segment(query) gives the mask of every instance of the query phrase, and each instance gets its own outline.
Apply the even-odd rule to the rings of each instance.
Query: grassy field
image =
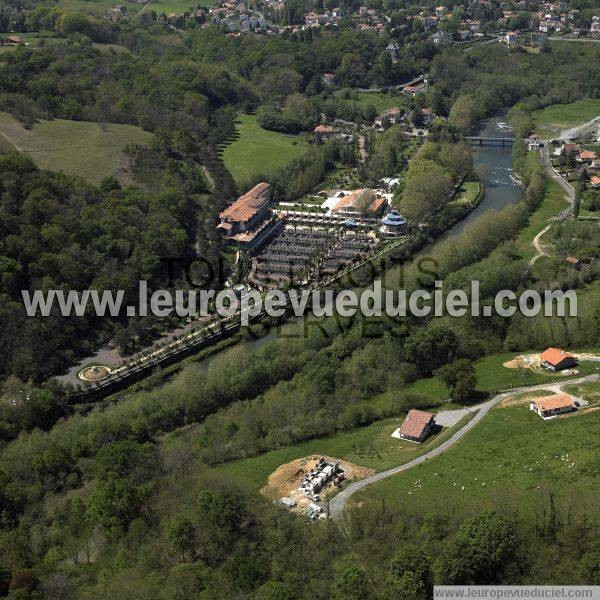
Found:
[[[30,156],[41,168],[64,172],[71,175],[79,175],[93,182],[98,182],[107,176],[113,175],[117,169],[123,146],[128,143],[146,144],[153,135],[135,126],[110,124],[103,130],[98,123],[73,121],[58,119],[51,121],[41,121],[33,126],[32,130],[27,130],[8,113],[0,112],[0,132],[19,150]]]
[[[281,465],[295,459],[313,454],[329,455],[380,471],[409,461],[443,440],[464,423],[460,423],[451,429],[447,429],[420,446],[390,437],[393,430],[401,424],[403,417],[379,420],[368,426],[268,452],[259,456],[236,461],[210,469],[212,476],[238,481],[243,488],[258,491],[266,482],[268,475]],[[502,363],[515,358],[515,352],[488,356],[476,362],[478,389],[482,394],[518,386],[533,385],[556,382],[565,379],[564,375],[536,373],[525,369],[516,370],[503,367]],[[433,412],[443,409],[459,408],[446,402],[448,392],[444,385],[434,377],[417,381],[401,391],[426,395],[436,407]],[[177,445],[189,446],[193,444],[194,434],[192,429],[181,437],[171,435],[165,439],[165,448],[170,449]],[[387,392],[364,401],[376,410],[393,392]],[[600,363],[584,362],[580,370],[581,375],[600,372]],[[586,388],[585,393],[594,393],[594,388],[590,391]],[[530,393],[519,396],[529,397]],[[536,395],[544,395],[543,390]]]
[[[422,445],[390,437],[391,433],[402,424],[403,418],[392,418],[378,421],[368,426],[300,444],[271,451],[256,457],[240,460],[216,467],[212,471],[214,475],[239,480],[243,486],[256,492],[266,484],[268,476],[281,465],[299,458],[316,454],[326,455],[345,460],[379,471],[407,462],[427,451],[450,436],[455,429],[461,427],[463,423],[459,423],[452,428],[445,429],[430,438]]]
[[[238,137],[222,149],[222,154],[225,164],[237,182],[244,182],[257,175],[270,173],[286,166],[290,160],[302,156],[308,150],[308,144],[296,136],[282,134],[265,130],[259,127],[254,115],[239,115],[236,127]]]
[[[549,180],[547,186],[545,195],[542,203],[530,216],[528,225],[520,231],[516,241],[523,257],[527,259],[533,257],[536,253],[535,249],[532,243],[534,238],[549,222],[551,218],[556,215],[567,206],[567,200],[565,192],[562,189],[554,180]],[[543,243],[543,236],[541,240]]]
[[[563,389],[569,393],[582,398],[591,404],[595,405],[600,404],[600,382],[593,382],[577,385],[567,386]]]
[[[504,367],[503,363],[510,361],[520,354],[529,354],[537,351],[533,350],[520,353],[504,353],[487,356],[475,362],[477,382],[476,390],[480,396],[473,401],[479,401],[488,394],[502,390],[533,385],[556,382],[565,379],[564,375],[547,372],[539,372],[528,369],[511,369]],[[430,401],[432,405],[448,400],[448,391],[438,378],[432,377],[419,380],[398,391],[413,394],[417,394]],[[388,406],[394,392],[387,391],[377,395],[365,402],[372,406],[376,410],[384,406]],[[579,368],[581,376],[589,374],[600,373],[600,362],[583,361]],[[589,352],[599,352],[598,349],[590,349]],[[581,297],[585,296],[585,291]]]
[[[544,135],[551,136],[558,131],[562,129],[584,123],[593,118],[600,115],[600,99],[583,99],[569,104],[557,104],[532,112],[537,133]]]
[[[57,6],[66,10],[85,13],[101,17],[105,12],[119,4],[124,4],[127,8],[127,14],[131,15],[138,13],[142,10],[143,5],[132,2],[119,2],[115,0],[59,0]],[[213,6],[214,0],[159,0],[149,2],[143,12],[155,11],[158,14],[180,14],[189,9],[199,6]]]
[[[473,205],[478,198],[481,190],[481,184],[476,181],[465,181],[462,185],[455,198],[452,200],[451,204],[466,205]]]
[[[448,512],[476,512],[492,505],[531,515],[547,504],[549,493],[553,493],[557,505],[562,509],[576,503],[580,514],[593,509],[600,489],[598,454],[600,450],[600,411],[588,410],[545,422],[532,412],[525,400],[522,405],[496,408],[459,442],[445,453],[407,472],[402,473],[369,487],[352,499],[352,504],[368,501],[382,502],[384,498],[387,505],[401,505],[405,513],[444,514]]]

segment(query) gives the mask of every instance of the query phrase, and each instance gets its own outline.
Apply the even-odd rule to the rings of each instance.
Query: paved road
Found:
[[[597,116],[585,123],[568,129],[563,130],[559,138],[561,140],[568,141],[580,137],[584,135],[593,129],[600,121],[600,116]]]
[[[503,399],[514,394],[548,388],[548,384],[517,388],[498,394],[486,402],[468,409],[476,414],[467,424],[457,431],[447,440],[439,446],[409,462],[378,473],[374,475],[352,483],[332,499],[329,504],[330,518],[339,519],[342,515],[348,499],[358,491],[374,483],[396,474],[410,469],[443,453],[477,425],[495,405]],[[600,380],[600,375],[591,375],[583,377],[559,382],[561,387],[567,385],[583,383]]]
[[[576,197],[575,190],[552,166],[549,154],[548,144],[547,143],[541,148],[542,163],[546,170],[547,175],[559,184],[567,194],[569,206],[553,218],[554,221],[562,221],[571,215],[574,209]],[[579,137],[596,126],[600,121],[600,115],[581,125],[568,129],[562,131],[559,139],[566,141]],[[549,255],[542,246],[540,240],[543,235],[550,229],[551,225],[548,225],[535,236],[533,243],[537,253],[529,262],[530,266],[534,264],[540,257]]]
[[[575,203],[575,197],[576,197],[574,188],[561,176],[557,172],[553,167],[550,160],[548,146],[546,143],[542,149],[542,162],[546,169],[547,174],[563,188],[567,195],[569,206],[555,217],[554,220],[563,220],[569,216],[573,211]]]

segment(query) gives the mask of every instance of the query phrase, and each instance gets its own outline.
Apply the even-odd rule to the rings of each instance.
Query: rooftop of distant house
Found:
[[[541,354],[541,360],[550,364],[556,365],[566,358],[574,358],[574,355],[566,351],[556,348],[549,348]]]
[[[548,396],[537,398],[532,400],[532,403],[541,411],[557,410],[574,406],[574,402],[571,396],[564,394],[558,394],[556,395]]]
[[[415,438],[420,438],[428,425],[435,416],[431,413],[415,409],[411,409],[407,415],[400,429],[400,435]]]

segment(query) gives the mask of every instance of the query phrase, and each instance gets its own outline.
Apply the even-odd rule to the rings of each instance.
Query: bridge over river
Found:
[[[500,146],[504,147],[512,144],[515,140],[515,138],[509,137],[480,136],[466,136],[465,138],[467,142],[473,145],[478,145],[482,146],[487,145]]]

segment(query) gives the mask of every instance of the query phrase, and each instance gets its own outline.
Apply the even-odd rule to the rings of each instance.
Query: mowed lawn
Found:
[[[547,506],[551,492],[557,505],[561,510],[576,505],[579,515],[597,510],[597,498],[600,491],[600,463],[597,456],[600,451],[600,411],[590,410],[546,421],[529,410],[528,402],[524,400],[521,405],[495,408],[454,446],[441,455],[404,473],[393,476],[369,487],[352,498],[351,504],[370,501],[402,506],[403,511],[409,514],[444,514],[451,510],[453,514],[472,514],[491,506],[498,506],[511,512],[517,511],[530,517],[543,506]]]
[[[555,104],[539,110],[534,111],[532,114],[536,128],[540,133],[551,133],[572,126],[584,123],[597,116],[600,116],[600,99],[583,99],[572,103],[566,104]]]
[[[237,183],[245,182],[258,175],[271,173],[284,167],[292,160],[305,154],[309,145],[297,136],[283,134],[262,129],[257,123],[255,115],[240,115],[237,119],[236,124],[237,138],[226,145],[222,151],[223,160]]]
[[[34,125],[31,130],[26,130],[12,115],[0,111],[0,133],[4,140],[11,142],[16,149],[30,156],[40,168],[56,171],[63,171],[67,174],[81,176],[95,183],[116,173],[124,145],[129,143],[147,144],[153,135],[133,125],[107,124],[104,130],[98,123],[74,121],[59,119],[48,121],[42,120]]]

